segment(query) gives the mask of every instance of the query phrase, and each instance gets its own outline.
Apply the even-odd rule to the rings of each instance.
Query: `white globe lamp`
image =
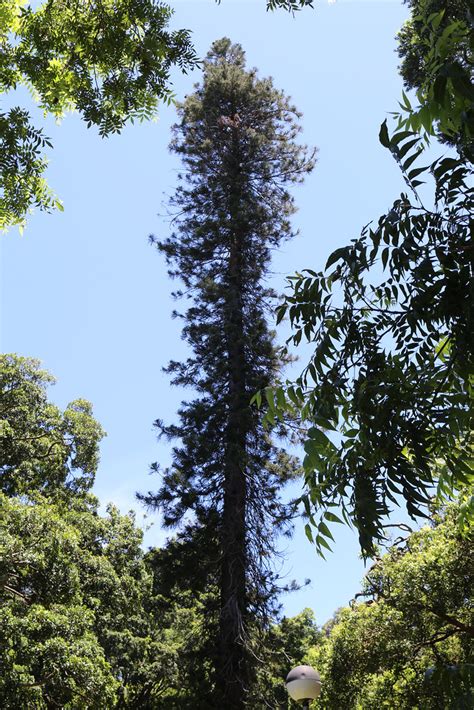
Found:
[[[319,674],[313,667],[306,665],[300,665],[291,670],[286,679],[286,689],[290,697],[296,701],[302,703],[303,708],[309,708],[310,702],[318,697],[321,691],[321,679]]]

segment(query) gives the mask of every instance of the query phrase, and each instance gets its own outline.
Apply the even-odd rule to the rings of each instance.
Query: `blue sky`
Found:
[[[32,111],[54,143],[48,173],[49,182],[64,202],[65,213],[34,214],[22,238],[14,229],[1,239],[0,345],[3,351],[38,357],[59,380],[50,395],[61,406],[80,396],[93,401],[95,414],[107,432],[95,489],[102,502],[113,501],[123,510],[136,507],[140,520],[143,513],[133,499],[136,491],[156,488],[158,482],[148,475],[149,463],[170,461],[167,444],[157,443],[152,424],[157,417],[172,421],[183,393],[169,387],[168,378],[160,370],[170,360],[186,356],[177,321],[171,320],[171,287],[162,258],[148,243],[147,235],[167,236],[166,195],[173,194],[179,163],[167,150],[175,109],[163,108],[158,122],[127,127],[123,134],[103,140],[72,114],[57,126],[32,106]],[[219,7],[211,0],[174,1],[174,26],[191,28],[198,53],[204,56],[212,41],[224,35],[243,44],[249,65],[258,67],[261,75],[273,75],[276,86],[285,90],[303,113],[303,141],[319,147],[319,161],[311,178],[294,192],[299,209],[294,221],[302,233],[274,256],[272,285],[283,291],[285,275],[303,268],[321,269],[330,252],[358,234],[362,226],[385,211],[403,187],[397,166],[377,141],[380,122],[396,107],[401,91],[394,36],[408,13],[401,3],[392,1],[317,3],[317,9],[301,12],[294,18],[282,12],[266,13],[264,0],[223,0]],[[354,533],[340,527],[333,555],[325,562],[317,557],[299,526],[292,541],[284,543],[287,559],[283,569],[288,579],[312,578],[312,585],[283,599],[285,613],[293,614],[309,605],[321,624],[358,591],[363,570]],[[200,72],[190,76],[173,75],[177,98],[189,93]],[[160,544],[165,538],[156,515],[144,521],[153,524],[146,534],[147,544]]]

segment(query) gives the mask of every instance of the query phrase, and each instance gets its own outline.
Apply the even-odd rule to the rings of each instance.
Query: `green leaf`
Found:
[[[336,250],[330,255],[327,261],[325,266],[326,270],[336,262],[343,258],[347,255],[348,249],[347,247],[343,247]]]
[[[434,98],[438,103],[443,104],[445,99],[446,90],[447,82],[447,77],[444,75],[438,75],[435,80],[433,86],[433,92]]]
[[[301,401],[298,397],[294,387],[290,386],[289,388],[288,386],[287,393],[288,397],[293,404],[297,406],[301,405]]]
[[[331,441],[324,432],[319,429],[313,427],[308,430],[309,441],[314,443],[316,445],[318,452],[322,449],[326,450],[327,446],[334,447],[333,443]]]
[[[382,145],[387,148],[391,147],[390,146],[390,140],[389,138],[387,124],[387,120],[385,119],[381,125],[379,133],[379,140]]]
[[[402,145],[399,149],[399,152],[398,154],[401,160],[409,151],[414,146],[419,143],[420,139],[419,137],[416,138],[409,141],[408,141]]]
[[[408,111],[412,110],[411,109],[411,105],[409,100],[407,96],[403,90],[402,91],[402,96],[404,103],[404,108]]]
[[[276,323],[277,325],[282,321],[286,314],[287,309],[286,305],[280,305],[276,310],[276,316],[277,314]]]
[[[428,170],[429,170],[429,166],[424,167],[416,168],[408,172],[408,177],[411,181],[412,180],[422,173]]]
[[[420,148],[403,163],[403,170],[406,172],[408,169],[423,152],[423,148]]]
[[[275,390],[277,402],[278,407],[282,410],[286,410],[286,400],[285,393],[282,387],[279,387]]]
[[[320,533],[334,541],[333,535],[328,527],[324,522],[320,522],[318,526]]]
[[[397,145],[403,140],[411,136],[417,135],[412,131],[406,130],[405,131],[401,131],[397,132],[392,136],[391,140],[391,144],[393,144]]]
[[[442,21],[445,14],[445,9],[444,7],[441,11],[431,16],[430,18],[433,29],[438,29]]]
[[[316,544],[325,548],[332,553],[332,549],[325,538],[321,535],[317,535],[316,538]]]
[[[265,389],[265,395],[270,412],[274,412],[276,408],[275,403],[274,391],[272,387],[268,387],[266,388]]]
[[[358,435],[360,429],[352,428],[345,431],[344,434],[347,438],[353,438]]]

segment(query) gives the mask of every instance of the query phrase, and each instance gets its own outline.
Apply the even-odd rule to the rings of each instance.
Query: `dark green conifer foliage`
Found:
[[[246,69],[243,49],[224,38],[214,43],[204,64],[204,79],[179,108],[180,122],[175,127],[171,150],[180,156],[185,167],[174,200],[176,232],[167,240],[155,242],[170,266],[170,275],[181,279],[184,289],[176,294],[190,303],[183,316],[183,336],[193,352],[185,362],[171,362],[168,368],[173,384],[192,387],[197,393],[195,400],[181,404],[178,424],[169,426],[155,422],[162,435],[179,442],[173,450],[173,465],[162,473],[162,489],[141,497],[149,506],[161,509],[166,526],[182,526],[191,519],[197,534],[205,531],[206,547],[202,550],[203,564],[215,569],[220,595],[215,634],[215,693],[211,707],[223,702],[229,708],[244,708],[251,683],[250,647],[256,624],[260,629],[275,600],[277,580],[272,563],[276,535],[290,527],[290,510],[280,499],[280,488],[297,471],[297,463],[277,446],[262,426],[260,413],[249,405],[253,394],[271,384],[282,366],[266,318],[272,294],[264,282],[269,269],[271,250],[294,235],[289,220],[296,207],[287,187],[302,180],[314,165],[314,153],[297,143],[299,114],[282,92],[275,89],[271,79],[258,79],[256,71]],[[283,425],[274,426],[277,437],[283,434]]]

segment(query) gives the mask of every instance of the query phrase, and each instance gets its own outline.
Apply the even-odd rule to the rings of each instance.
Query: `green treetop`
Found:
[[[0,471],[0,490],[10,495],[28,494],[34,491],[53,491],[59,488],[87,491],[92,486],[99,459],[98,445],[105,433],[92,415],[92,408],[89,402],[80,399],[70,403],[64,412],[47,400],[47,387],[54,382],[54,378],[40,367],[39,361],[14,355],[0,355],[0,440],[1,448]]]

